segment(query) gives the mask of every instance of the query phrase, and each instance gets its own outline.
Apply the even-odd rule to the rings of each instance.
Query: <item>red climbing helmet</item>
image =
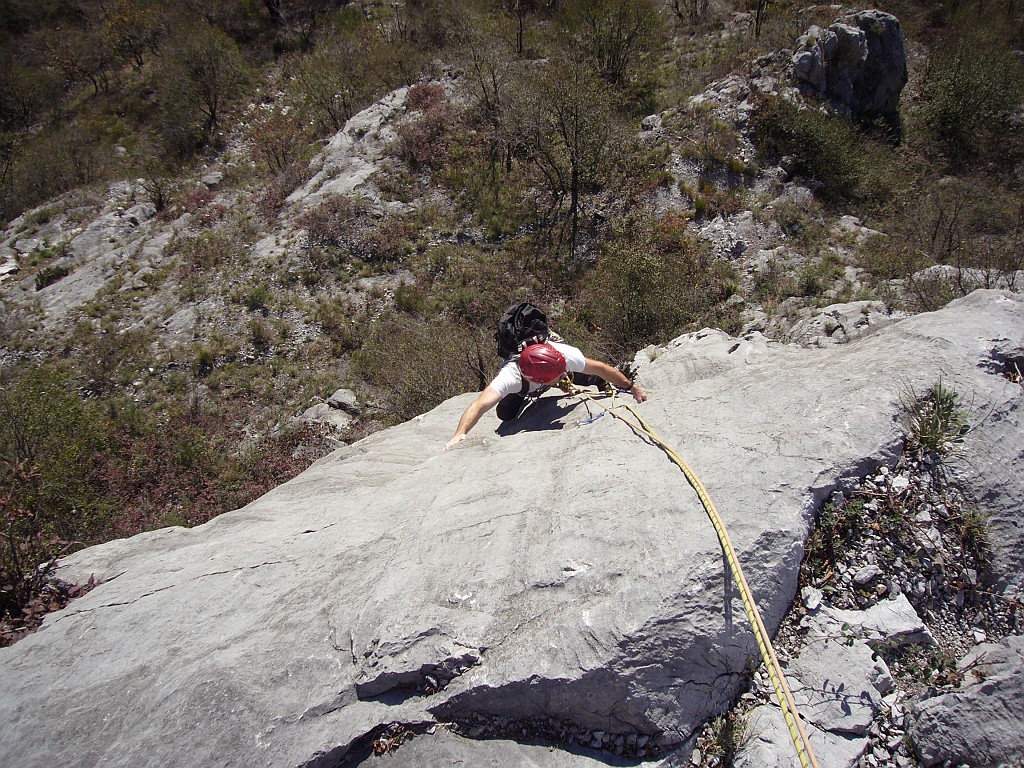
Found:
[[[561,377],[566,371],[566,363],[562,354],[550,344],[543,343],[529,345],[520,353],[518,363],[523,376],[530,382],[544,384],[550,383]]]

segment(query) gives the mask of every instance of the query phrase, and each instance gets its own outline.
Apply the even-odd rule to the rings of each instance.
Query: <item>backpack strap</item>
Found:
[[[549,340],[550,336],[548,335],[541,335],[539,334],[525,339],[518,344],[517,349],[517,356],[527,347],[536,344],[544,343]]]

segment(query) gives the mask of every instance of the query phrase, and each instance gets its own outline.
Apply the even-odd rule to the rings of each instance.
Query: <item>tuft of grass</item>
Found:
[[[749,720],[746,715],[736,712],[730,712],[713,718],[710,724],[710,742],[707,747],[708,754],[718,758],[718,765],[727,768],[734,765],[736,759],[739,755],[751,742],[753,735]]]
[[[973,510],[965,510],[959,519],[957,529],[963,550],[971,555],[976,563],[987,566],[992,561],[992,551],[988,535],[988,529],[986,520],[981,514]]]
[[[924,394],[919,396],[911,391],[904,399],[907,417],[908,440],[912,448],[928,453],[939,455],[948,453],[968,429],[966,414],[960,407],[960,395],[939,381],[932,385]]]

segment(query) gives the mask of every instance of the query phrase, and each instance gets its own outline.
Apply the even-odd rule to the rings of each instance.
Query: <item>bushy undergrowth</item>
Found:
[[[985,38],[983,34],[974,34],[938,48],[932,57],[924,81],[925,96],[924,119],[927,127],[941,147],[954,162],[961,163],[994,142],[1002,142],[1008,119],[1024,97],[1024,68],[1019,59],[997,41]]]
[[[584,325],[597,328],[596,341],[613,356],[628,359],[636,349],[669,339],[687,329],[710,325],[733,330],[735,321],[724,303],[737,288],[736,278],[728,264],[709,255],[690,232],[686,218],[669,216],[656,221],[637,221],[628,227],[630,234],[610,241],[594,273],[586,277],[587,290],[580,300],[580,319]]]
[[[373,323],[360,350],[354,356],[354,367],[382,394],[387,421],[393,423],[404,421],[431,409],[446,399],[465,392],[482,389],[497,367],[498,362],[485,335],[449,316],[442,315],[426,318],[399,312],[384,314]]]
[[[900,279],[905,282],[904,300],[910,310],[929,311],[941,308],[950,300],[979,288],[1013,288],[1017,283],[1017,274],[1024,266],[1024,200],[1018,190],[1006,190],[990,177],[973,176],[968,178],[943,177],[923,183],[915,195],[891,211],[885,222],[886,236],[872,238],[858,253],[859,264],[878,280]],[[926,268],[936,266],[949,269],[923,272]]]
[[[229,418],[225,408],[216,413],[194,402],[166,411],[151,411],[117,397],[83,400],[68,370],[50,364],[21,372],[16,378],[4,380],[0,396],[0,494],[0,625],[17,628],[42,610],[35,602],[46,586],[53,601],[69,595],[51,584],[47,569],[38,566],[77,548],[167,525],[195,525],[243,505],[302,470],[308,461],[294,454],[297,445],[314,443],[321,438],[305,430],[291,430],[238,451],[243,420]]]
[[[754,120],[754,134],[763,156],[776,162],[785,156],[790,158],[793,173],[806,178],[819,186],[818,193],[831,204],[850,203],[882,206],[899,193],[908,182],[891,148],[843,119],[813,105],[801,107],[782,99],[766,99],[759,109]]]

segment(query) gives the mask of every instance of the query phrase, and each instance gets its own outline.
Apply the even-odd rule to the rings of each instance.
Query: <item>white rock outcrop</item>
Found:
[[[315,765],[359,764],[391,723],[405,724],[417,737],[388,757],[394,765],[429,765],[433,738],[440,756],[480,731],[467,726],[458,737],[430,724],[488,722],[521,739],[524,730],[580,735],[608,757],[667,755],[736,696],[756,649],[712,529],[698,501],[672,463],[611,416],[592,420],[594,407],[552,392],[516,423],[500,429],[489,415],[456,450],[440,451],[472,393],[454,399],[412,421],[342,448],[252,504],[194,529],[170,528],[84,550],[64,561],[63,577],[80,582],[95,573],[101,585],[46,621],[39,632],[0,652],[0,752],[12,766]],[[982,290],[938,312],[902,320],[847,345],[811,350],[704,330],[639,355],[641,380],[652,394],[641,413],[688,459],[721,510],[768,628],[774,629],[795,597],[804,541],[819,503],[872,467],[893,462],[902,443],[897,413],[907,386],[923,390],[937,380],[966,394],[975,428],[965,440],[981,471],[995,457],[988,442],[995,433],[1004,443],[998,456],[1024,457],[1020,385],[1007,377],[1000,361],[1024,355],[1024,296]],[[556,752],[529,751],[537,765],[587,765]],[[477,765],[498,759],[484,740],[462,745]],[[1007,524],[999,548],[1024,551],[1018,506],[1017,533]],[[1018,472],[1000,493],[1020,496],[1024,473]],[[875,689],[885,676],[865,677]]]

